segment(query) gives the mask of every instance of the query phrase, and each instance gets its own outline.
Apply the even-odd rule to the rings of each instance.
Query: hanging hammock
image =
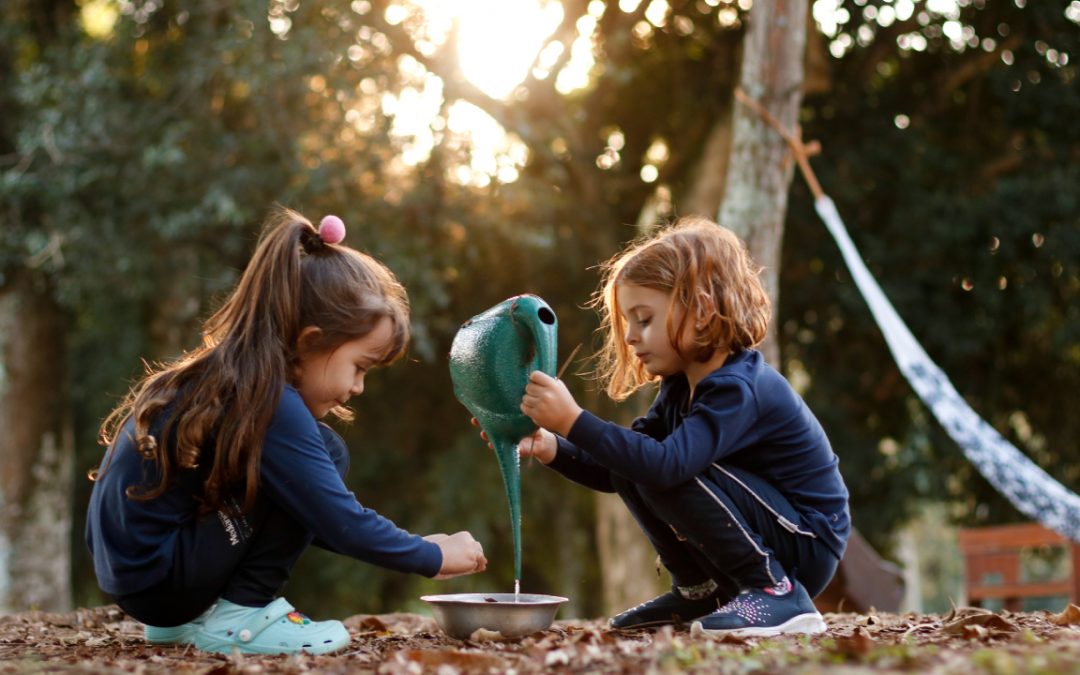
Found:
[[[789,144],[801,171],[815,197],[815,209],[836,241],[857,287],[866,301],[901,372],[941,425],[983,476],[1022,513],[1076,542],[1080,542],[1080,497],[1050,476],[977,414],[958,393],[944,372],[932,361],[900,317],[866,266],[849,236],[833,201],[824,193],[810,167],[805,146],[798,134],[791,134],[757,102],[736,89],[736,97],[777,130]]]

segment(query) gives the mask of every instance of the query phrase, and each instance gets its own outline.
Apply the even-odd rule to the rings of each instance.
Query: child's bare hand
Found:
[[[544,464],[548,464],[555,459],[557,448],[557,439],[553,433],[541,428],[531,435],[521,439],[518,445],[518,450],[520,458],[534,457]]]
[[[452,535],[436,534],[424,538],[435,543],[440,547],[443,557],[442,567],[435,578],[440,580],[480,572],[486,569],[487,561],[481,545],[469,532],[461,531]]]
[[[565,437],[582,411],[562,381],[551,377],[541,371],[533,371],[530,376],[521,405],[521,411],[528,416],[539,426]]]
[[[490,449],[494,449],[494,447],[486,433],[486,432],[481,429],[480,435],[481,439],[485,441]],[[474,427],[481,428],[478,420],[474,417],[470,418],[470,422]]]

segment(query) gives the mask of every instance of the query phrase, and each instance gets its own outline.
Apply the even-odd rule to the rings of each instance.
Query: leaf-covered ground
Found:
[[[430,618],[412,614],[355,616],[345,621],[353,637],[349,648],[337,655],[284,657],[216,656],[181,647],[152,647],[142,641],[141,627],[114,606],[57,614],[33,612],[0,617],[0,673],[175,673],[226,675],[237,673],[439,673],[647,673],[679,672],[722,673],[1059,673],[1080,672],[1080,608],[1070,605],[1062,614],[994,612],[964,607],[947,615],[891,614],[826,614],[829,631],[821,636],[727,641],[693,638],[686,630],[609,631],[598,621],[559,621],[552,629],[518,640],[501,640],[497,634],[477,635],[466,642],[445,637]]]

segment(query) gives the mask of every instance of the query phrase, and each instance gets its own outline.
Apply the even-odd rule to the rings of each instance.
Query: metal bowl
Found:
[[[510,593],[463,593],[459,594],[427,595],[420,598],[431,606],[436,623],[448,636],[459,639],[467,639],[478,629],[497,631],[504,637],[512,638],[524,636],[550,627],[561,604],[568,601],[565,597],[537,594],[518,594]]]

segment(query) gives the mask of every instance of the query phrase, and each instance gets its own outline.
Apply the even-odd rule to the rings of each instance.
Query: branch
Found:
[[[589,0],[574,0],[563,3],[564,15],[560,24],[552,34],[552,39],[548,40],[538,51],[528,72],[526,79],[522,84],[531,92],[541,81],[536,78],[534,72],[539,62],[541,53],[551,44],[556,42],[562,45],[563,49],[552,68],[549,69],[549,76],[546,80],[548,84],[547,90],[554,91],[556,77],[570,60],[572,47],[577,37],[576,23],[587,11]]]
[[[979,52],[977,56],[968,59],[944,78],[936,89],[938,93],[936,109],[944,107],[954,91],[963,86],[973,79],[992,69],[999,62],[1003,51],[1016,49],[1022,42],[1022,36],[1017,31],[998,44],[992,52]]]
[[[432,56],[425,54],[416,49],[413,37],[403,25],[390,25],[379,12],[373,12],[370,18],[372,27],[384,33],[398,52],[409,55],[443,82],[445,99],[463,100],[476,106],[488,114],[506,130],[515,134],[530,148],[535,162],[562,165],[573,176],[572,185],[581,190],[588,190],[590,181],[588,170],[593,158],[588,157],[587,166],[575,159],[586,155],[581,140],[575,136],[573,127],[568,125],[560,130],[570,146],[569,159],[562,159],[551,153],[546,140],[539,132],[545,126],[530,123],[529,119],[519,113],[520,106],[511,106],[486,94],[464,76],[460,68],[456,54],[457,40],[456,29]],[[557,67],[562,68],[570,57],[570,48],[576,36],[575,29],[577,21],[587,10],[588,0],[573,0],[569,5],[578,12],[565,11],[563,20],[553,36],[565,46]],[[530,75],[526,82],[536,94],[535,99],[562,102],[562,97],[555,92],[556,69],[544,82]],[[544,122],[557,128],[561,123],[569,120],[569,115],[561,114],[557,111],[546,110],[542,116]],[[534,99],[533,107],[543,107]]]
[[[888,27],[878,30],[875,35],[873,44],[869,47],[860,76],[860,81],[865,82],[875,75],[877,67],[880,61],[896,50],[896,41],[899,36],[922,27],[917,20],[918,12],[913,12],[910,18],[900,21],[896,21]]]
[[[387,36],[397,52],[410,56],[443,81],[445,91],[451,94],[448,98],[463,99],[484,110],[497,120],[507,117],[506,105],[488,96],[484,92],[467,80],[461,71],[454,49],[457,43],[456,27],[450,36],[438,49],[433,56],[429,56],[416,49],[413,37],[402,25],[394,25],[385,21],[380,13],[373,12],[371,18],[372,26]]]
[[[792,132],[783,127],[777,119],[757,101],[751,98],[740,88],[736,88],[735,93],[736,99],[754,112],[777,131],[790,147],[797,163],[815,199],[819,199],[825,195],[811,167],[808,158],[819,153],[821,149],[820,143],[813,141],[807,144],[802,141],[801,131],[798,127]]]

